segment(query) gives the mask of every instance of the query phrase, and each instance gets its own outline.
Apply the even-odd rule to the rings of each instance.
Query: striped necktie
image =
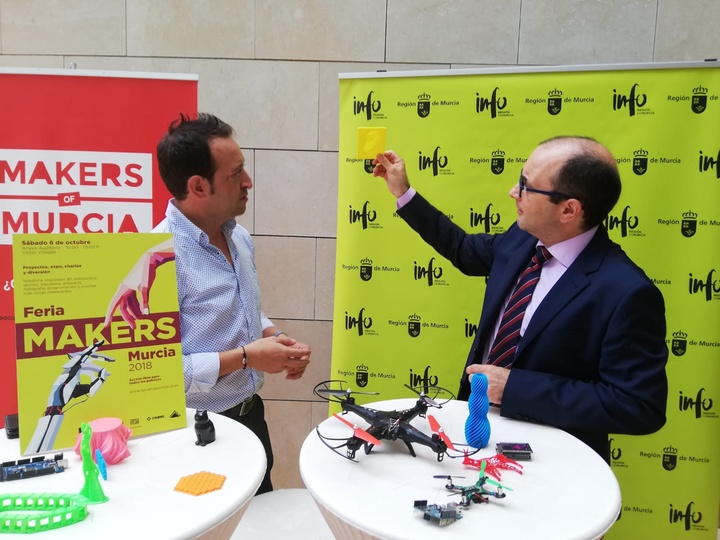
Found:
[[[541,273],[542,265],[553,256],[548,251],[544,246],[537,246],[537,250],[529,265],[522,274],[508,302],[502,317],[501,323],[489,354],[487,363],[503,367],[510,368],[514,360],[515,352],[520,341],[520,331],[525,312]]]

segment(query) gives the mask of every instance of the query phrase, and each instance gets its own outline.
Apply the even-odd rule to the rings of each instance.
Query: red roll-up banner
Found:
[[[163,217],[169,195],[159,176],[155,155],[156,145],[172,121],[181,113],[196,115],[198,75],[72,70],[0,69],[0,427],[4,426],[5,414],[17,413],[16,367],[11,244],[14,233],[149,232]]]

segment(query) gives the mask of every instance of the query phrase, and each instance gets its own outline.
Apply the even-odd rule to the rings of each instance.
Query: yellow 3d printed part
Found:
[[[26,493],[24,494],[5,494],[0,496],[0,533],[32,533],[50,530],[74,524],[84,520],[88,514],[86,497],[74,494]]]
[[[197,496],[213,491],[221,489],[224,483],[226,477],[218,474],[204,471],[187,476],[182,477],[175,486],[174,490]]]
[[[378,154],[385,152],[386,128],[382,127],[359,127],[358,132],[357,159],[374,159]]]

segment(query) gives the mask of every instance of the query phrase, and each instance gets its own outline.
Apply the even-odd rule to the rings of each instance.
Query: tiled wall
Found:
[[[248,211],[239,221],[254,234],[265,311],[279,326],[313,347],[313,364],[301,381],[286,381],[280,376],[268,376],[264,391],[276,456],[273,476],[276,487],[302,487],[296,459],[303,440],[327,414],[326,404],[313,401],[311,390],[315,383],[328,377],[330,366],[337,201],[338,73],[386,70],[469,68],[491,65],[633,63],[701,60],[720,57],[720,0],[114,0],[0,0],[0,67],[34,67],[189,73],[199,74],[199,109],[216,114],[235,127],[255,183]]]

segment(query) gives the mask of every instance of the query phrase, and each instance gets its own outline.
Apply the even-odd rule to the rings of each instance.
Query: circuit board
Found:
[[[445,505],[429,504],[427,500],[417,500],[414,504],[414,508],[423,512],[423,519],[436,524],[441,527],[449,525],[462,518],[462,506],[456,503],[449,503]]]
[[[3,462],[0,466],[0,482],[16,480],[48,475],[63,472],[68,465],[67,459],[63,459],[63,453],[59,453],[53,457],[39,456],[21,459],[14,461]]]

